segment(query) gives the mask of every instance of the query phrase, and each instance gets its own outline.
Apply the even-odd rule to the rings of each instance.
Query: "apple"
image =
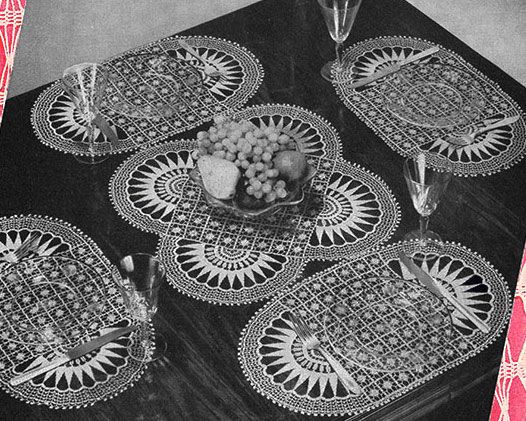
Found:
[[[303,153],[296,151],[282,151],[277,153],[274,159],[273,158],[274,167],[278,169],[280,176],[291,182],[298,181],[305,177],[308,165],[306,157]]]

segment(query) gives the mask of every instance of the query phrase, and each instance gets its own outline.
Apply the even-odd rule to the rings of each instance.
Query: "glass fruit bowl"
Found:
[[[267,204],[263,207],[251,208],[244,206],[239,199],[239,194],[236,194],[232,199],[222,200],[216,198],[209,193],[204,186],[201,175],[197,167],[190,171],[189,176],[195,183],[201,187],[206,201],[211,207],[223,209],[233,214],[246,218],[251,218],[267,216],[276,212],[281,208],[300,204],[305,198],[304,187],[314,176],[316,172],[315,168],[308,163],[304,177],[299,180],[287,183],[288,192],[287,196],[282,199],[278,199],[273,202]]]

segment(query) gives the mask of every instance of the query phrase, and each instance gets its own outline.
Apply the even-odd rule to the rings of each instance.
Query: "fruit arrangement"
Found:
[[[262,129],[245,120],[236,121],[224,116],[214,117],[214,124],[206,131],[202,131],[197,134],[199,148],[194,152],[203,185],[207,192],[216,199],[223,200],[233,199],[241,208],[258,209],[267,207],[274,203],[287,200],[296,192],[300,183],[305,180],[309,173],[309,168],[305,155],[296,150],[296,142],[288,135],[277,128],[269,127]]]

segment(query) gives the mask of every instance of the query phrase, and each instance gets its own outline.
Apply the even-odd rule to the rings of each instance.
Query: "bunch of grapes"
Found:
[[[273,159],[277,152],[287,150],[296,150],[295,143],[287,134],[281,133],[279,129],[270,127],[261,129],[248,121],[244,120],[237,122],[223,116],[214,117],[214,125],[207,131],[201,131],[196,135],[200,146],[197,152],[198,156],[210,155],[233,162],[240,169],[243,179],[245,193],[257,199],[262,199],[268,203],[287,197],[286,183],[280,176],[279,170],[274,168]]]

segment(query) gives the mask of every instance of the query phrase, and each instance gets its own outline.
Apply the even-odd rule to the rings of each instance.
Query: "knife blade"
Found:
[[[398,254],[399,258],[409,271],[411,273],[431,292],[437,296],[441,298],[442,294],[434,280],[425,272],[419,267],[406,255],[400,251]]]
[[[116,148],[118,144],[118,138],[116,133],[111,127],[107,121],[101,114],[97,113],[94,117],[92,121],[106,137],[110,141],[112,148]]]
[[[68,362],[76,359],[112,341],[137,329],[137,325],[133,325],[116,329],[90,341],[77,346],[69,350],[64,355],[54,359],[48,363],[34,369],[21,374],[11,379],[9,384],[12,386],[16,386],[30,380],[39,375],[43,374]]]
[[[465,318],[469,320],[480,330],[484,333],[489,333],[490,329],[488,325],[474,314],[472,312],[469,308],[455,298],[452,294],[440,285],[427,273],[413,262],[410,258],[400,251],[398,254],[400,260],[413,275],[432,293],[439,297],[443,297],[461,313]]]
[[[394,64],[384,69],[358,81],[347,86],[351,89],[355,89],[366,85],[370,83],[394,73],[398,72],[402,66],[409,64],[434,54],[438,52],[440,47],[434,46]]]

